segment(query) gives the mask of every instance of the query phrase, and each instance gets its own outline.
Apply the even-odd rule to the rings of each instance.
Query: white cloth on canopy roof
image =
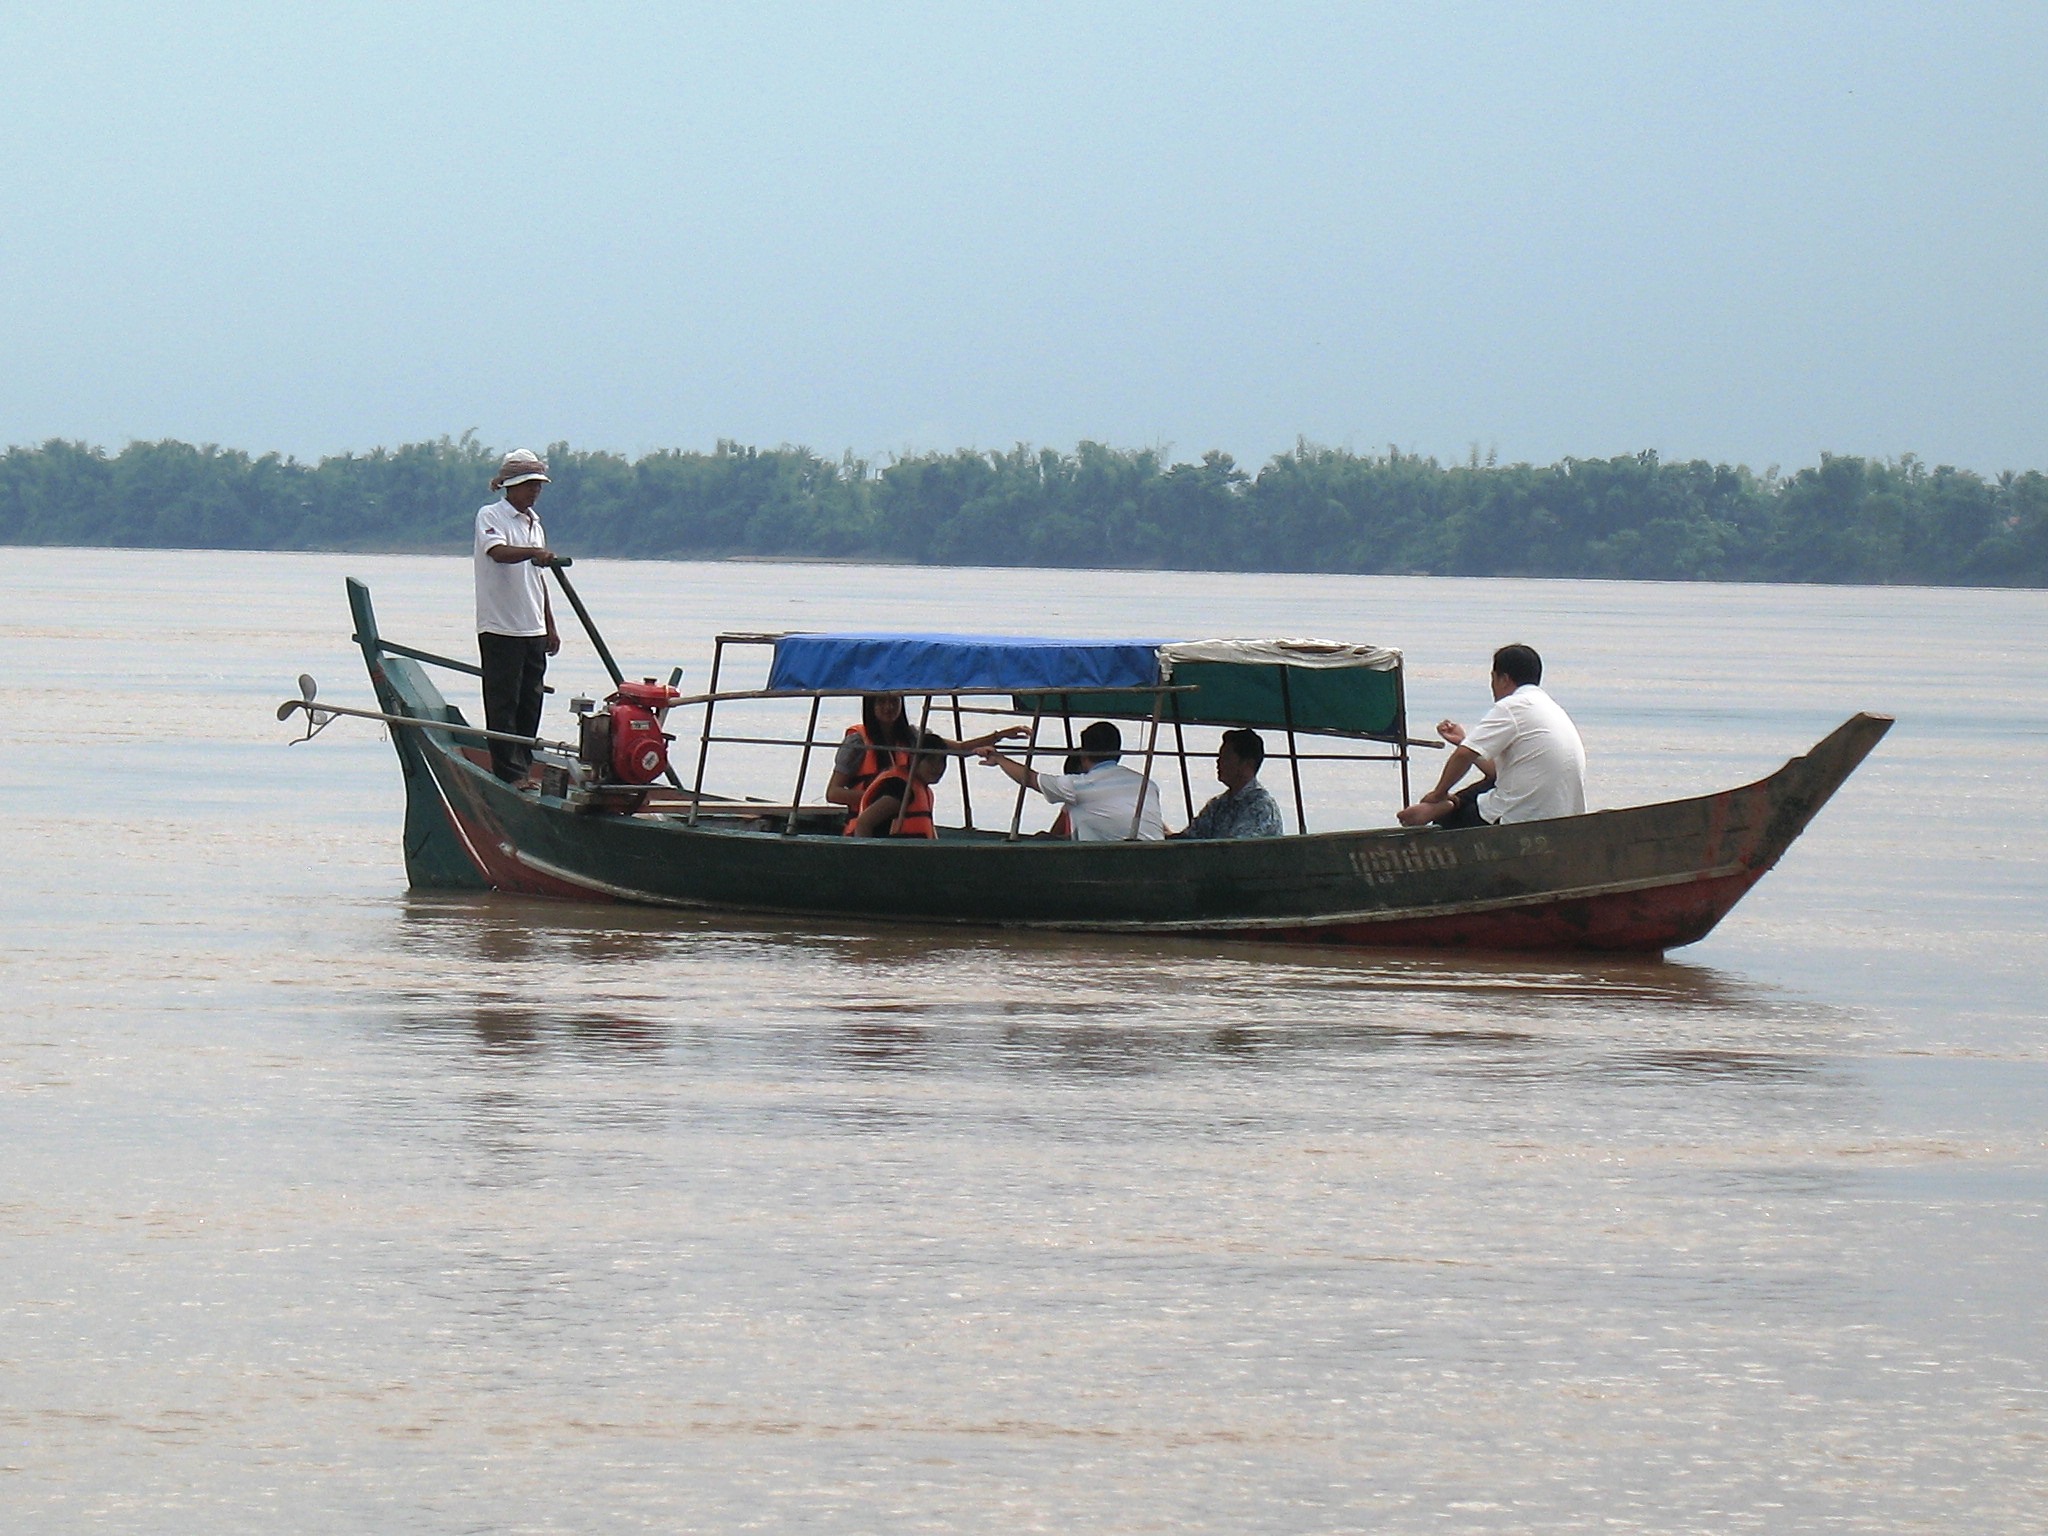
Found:
[[[1402,660],[1399,650],[1368,645],[1307,638],[1249,639],[1220,638],[1167,643],[1158,648],[1163,680],[1170,680],[1174,665],[1180,662],[1209,662],[1240,665],[1281,665],[1309,669],[1342,669],[1359,668],[1378,671],[1398,670]]]

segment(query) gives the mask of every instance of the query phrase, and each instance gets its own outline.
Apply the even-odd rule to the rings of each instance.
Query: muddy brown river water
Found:
[[[370,580],[388,636],[467,656],[468,564],[453,558],[11,550],[0,609],[0,1525],[10,1532],[1163,1531],[2038,1532],[2048,1509],[2048,1068],[2040,958],[2048,930],[2048,593],[580,562],[577,582],[629,670],[703,672],[715,629],[897,627],[1068,633],[1309,633],[1403,647],[1415,720],[1477,717],[1493,645],[1529,640],[1588,741],[1595,806],[1688,795],[1761,775],[1858,708],[1894,712],[1900,724],[1779,867],[1707,941],[1662,961],[1449,958],[690,918],[623,907],[408,894],[399,854],[396,762],[375,725],[344,723],[297,747],[271,712],[304,668],[334,702],[369,702],[341,594],[344,573]],[[1308,786],[1314,825],[1385,824],[1398,798],[1390,773],[1324,768]],[[548,723],[601,674],[572,635]],[[781,767],[744,757],[722,783],[779,794]]]

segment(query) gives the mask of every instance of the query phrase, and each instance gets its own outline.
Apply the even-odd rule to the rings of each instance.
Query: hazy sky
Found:
[[[0,443],[172,437],[309,456],[476,430],[492,446],[707,447],[718,437],[866,452],[1096,440],[1261,459],[1295,440],[1544,461],[1640,450],[1796,467],[1824,451],[1919,455],[1983,470],[2048,466],[2048,5],[1126,4],[8,6],[0,12]]]

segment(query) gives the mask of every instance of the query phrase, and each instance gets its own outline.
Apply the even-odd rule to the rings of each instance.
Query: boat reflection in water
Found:
[[[1705,966],[1637,957],[1404,953],[1249,943],[1218,948],[1195,939],[709,918],[618,904],[528,901],[481,893],[409,896],[397,911],[390,949],[409,975],[383,998],[407,1035],[471,1039],[489,1054],[561,1055],[603,1062],[768,1050],[779,1059],[863,1071],[1154,1073],[1213,1065],[1259,1068],[1298,1057],[1438,1061],[1478,1070],[1593,1071],[1648,1078],[1770,1080],[1812,1072],[1840,1034],[1831,1010]]]

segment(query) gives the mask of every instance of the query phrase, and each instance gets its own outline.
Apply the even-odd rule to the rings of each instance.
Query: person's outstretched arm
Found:
[[[957,741],[942,740],[950,751],[965,753],[978,753],[981,749],[1007,739],[1023,739],[1030,735],[1029,729],[1020,725],[991,731],[976,737]]]
[[[982,746],[977,751],[978,758],[985,765],[999,767],[1012,781],[1033,789],[1039,788],[1037,772],[1025,764],[1005,756],[989,746]]]
[[[559,558],[552,550],[544,546],[524,546],[502,543],[490,547],[486,552],[491,559],[499,563],[516,563],[527,561],[544,568],[556,564]]]

